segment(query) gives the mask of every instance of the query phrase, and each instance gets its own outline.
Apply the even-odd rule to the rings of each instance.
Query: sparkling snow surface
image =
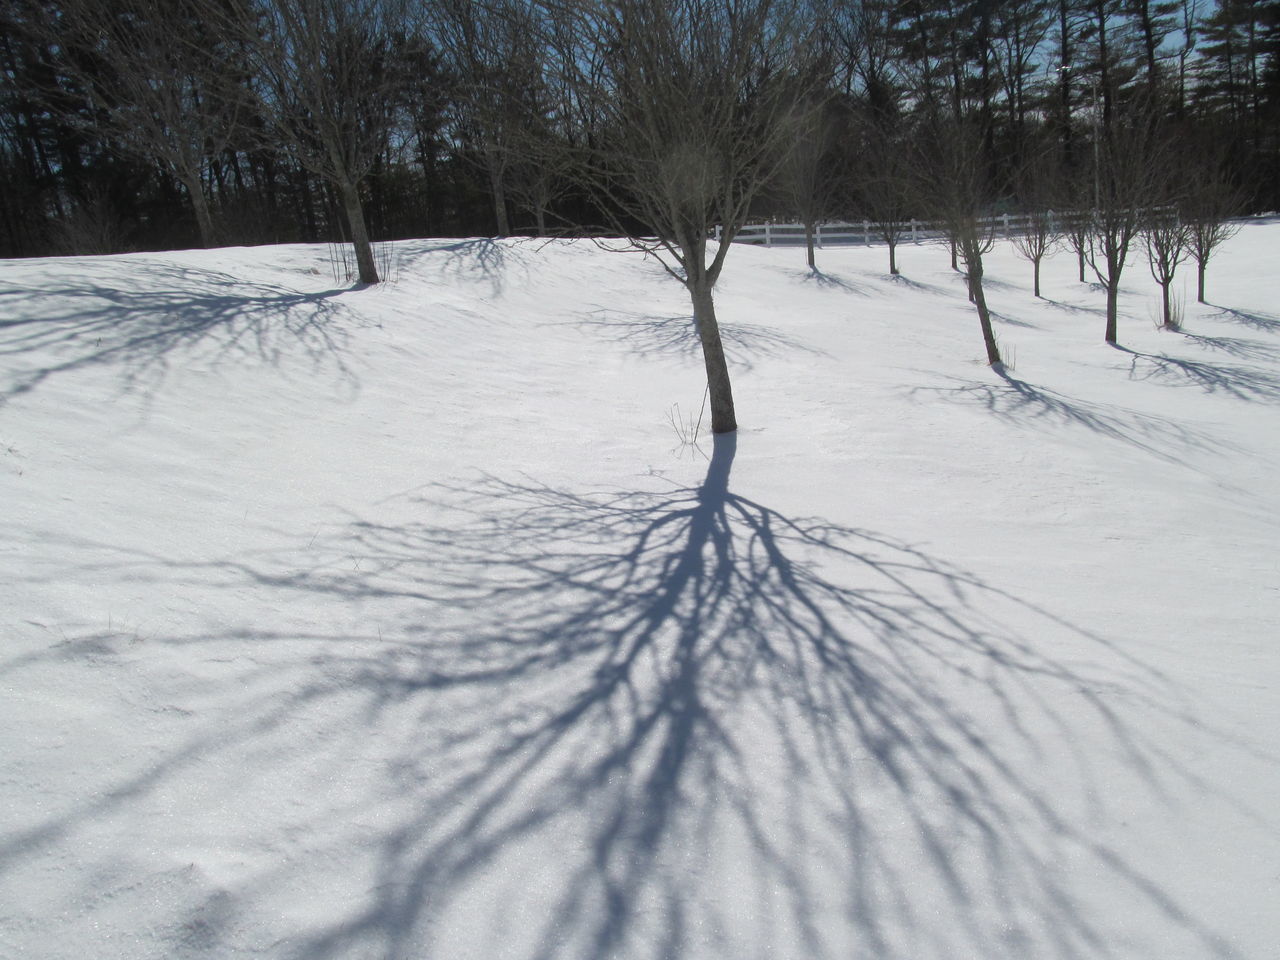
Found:
[[[705,384],[687,296],[653,261],[574,242],[415,241],[397,244],[391,282],[363,290],[334,285],[323,244],[0,263],[0,957],[78,959],[224,957],[468,960],[1188,960],[1280,957],[1280,222],[1253,222],[1210,263],[1207,306],[1197,305],[1189,267],[1185,334],[1156,331],[1157,291],[1137,256],[1126,268],[1118,349],[1103,344],[1103,293],[1078,281],[1071,253],[1046,263],[1041,302],[1031,296],[1031,268],[1003,244],[988,259],[987,293],[1012,370],[985,367],[976,317],[942,247],[903,246],[893,281],[884,248],[822,249],[812,276],[799,249],[734,248],[717,294],[742,428],[734,438],[683,445]]]

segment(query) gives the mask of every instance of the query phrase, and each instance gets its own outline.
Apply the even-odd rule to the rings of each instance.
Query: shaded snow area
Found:
[[[652,261],[579,242],[412,241],[395,245],[391,282],[365,289],[335,288],[323,244],[0,263],[0,956],[8,958],[384,958],[388,960],[1067,960],[1275,960],[1280,939],[1280,223],[1252,222],[1209,265],[1209,306],[1187,303],[1185,334],[1156,330],[1157,289],[1136,259],[1125,273],[1118,348],[1104,345],[1103,295],[1064,252],[1046,265],[1042,302],[1031,296],[1031,267],[1002,245],[989,257],[987,293],[1012,370],[985,367],[977,319],[943,247],[905,246],[894,281],[883,248],[825,249],[811,274],[799,249],[735,248],[717,293],[742,428],[733,438],[682,443],[696,424],[705,384],[686,293]]]

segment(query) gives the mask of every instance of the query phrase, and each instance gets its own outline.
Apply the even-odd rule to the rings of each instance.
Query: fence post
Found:
[[[862,222],[863,242],[864,246],[870,246],[869,231],[869,221],[865,219]]]
[[[771,223],[766,221],[765,228],[765,243],[766,247],[772,247],[772,240]]]
[[[1009,215],[1007,212],[1002,214],[1001,218],[1002,220],[1004,239],[1008,240],[1010,238]]]
[[[911,234],[912,243],[918,243],[917,232],[917,220],[913,217],[910,222]]]
[[[816,226],[816,244],[818,248],[822,248],[823,245],[822,234],[823,223],[819,222]]]

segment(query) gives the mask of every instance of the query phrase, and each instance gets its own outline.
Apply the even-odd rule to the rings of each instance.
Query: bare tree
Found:
[[[1159,197],[1162,131],[1153,112],[1138,106],[1126,111],[1117,110],[1109,125],[1102,130],[1095,146],[1094,199],[1090,224],[1085,241],[1085,257],[1106,292],[1106,316],[1105,341],[1114,344],[1117,338],[1118,297],[1121,277],[1131,247],[1143,227],[1148,209]]]
[[[977,312],[988,363],[995,367],[1002,362],[985,296],[983,256],[994,246],[994,221],[984,215],[990,213],[991,193],[988,169],[983,157],[981,124],[972,118],[953,119],[935,119],[918,146],[918,168],[922,195],[931,214],[941,222],[952,247],[964,265],[970,298]]]
[[[803,93],[795,78],[807,75],[797,61],[798,5],[789,0],[576,0],[546,0],[549,28],[559,47],[559,68],[572,76],[574,92],[598,127],[575,148],[574,180],[591,196],[607,220],[605,227],[628,238],[628,247],[652,253],[689,292],[706,371],[713,433],[727,433],[737,429],[732,390],[712,295],[735,237],[748,215],[752,202],[776,174],[788,116]]]
[[[1179,217],[1175,209],[1163,206],[1152,211],[1146,226],[1142,232],[1142,240],[1147,252],[1147,264],[1151,269],[1151,277],[1160,285],[1161,325],[1167,330],[1177,330],[1179,325],[1173,315],[1173,305],[1168,291],[1179,265],[1190,255],[1191,229]]]
[[[1079,281],[1084,284],[1087,280],[1087,254],[1089,243],[1089,237],[1093,219],[1091,211],[1082,211],[1076,210],[1064,215],[1061,221],[1064,239],[1076,255]]]
[[[564,141],[553,127],[539,125],[524,132],[507,165],[505,191],[517,208],[532,216],[537,237],[551,236],[554,211],[557,203],[569,194],[572,186],[571,168],[566,164],[566,152],[563,148]]]
[[[1018,193],[1026,218],[1026,227],[1012,238],[1013,246],[1020,256],[1033,264],[1034,296],[1041,297],[1040,279],[1042,259],[1062,241],[1060,218],[1053,211],[1051,205],[1057,192],[1056,185],[1060,168],[1052,149],[1041,149],[1025,164],[1018,176]]]
[[[794,109],[783,121],[787,128],[778,177],[783,201],[804,226],[808,267],[816,271],[815,240],[817,225],[831,215],[838,199],[845,190],[847,180],[840,169],[847,153],[842,149],[844,119],[835,102],[823,95],[797,101]],[[821,84],[813,83],[806,86],[820,88]]]
[[[898,124],[870,119],[864,128],[863,141],[859,149],[856,205],[870,220],[872,231],[888,248],[890,274],[897,277],[900,273],[896,257],[897,247],[909,229],[910,217],[919,202],[912,177],[911,146],[901,134]]]
[[[258,0],[254,6],[240,9],[223,23],[243,40],[260,93],[259,109],[268,122],[271,146],[283,146],[300,164],[332,185],[340,200],[350,230],[361,283],[375,283],[379,280],[365,218],[360,188],[386,145],[405,80],[396,56],[396,38],[407,27],[400,0]]]
[[[1041,265],[1045,256],[1055,248],[1061,239],[1057,221],[1052,209],[1037,206],[1026,209],[1025,217],[1026,227],[1013,236],[1012,243],[1018,254],[1033,264],[1033,288],[1035,297],[1041,297]]]
[[[575,148],[594,137],[601,124],[592,104],[576,95],[572,77],[555,67],[553,53],[561,44],[542,31],[535,9],[522,0],[499,0],[490,15],[505,10],[505,31],[489,31],[505,38],[497,55],[490,53],[505,81],[487,92],[473,115],[489,130],[487,137],[497,148],[489,153],[501,158],[502,193],[520,210],[532,216],[537,236],[547,236],[554,230],[574,230],[582,225],[560,209],[562,202],[581,194],[573,178]],[[581,73],[591,76],[594,67],[580,63]],[[604,51],[595,51],[597,67],[604,59]]]
[[[511,235],[509,203],[515,177],[521,181],[513,189],[536,206],[552,189],[554,181],[540,175],[548,170],[544,162],[530,162],[532,143],[550,108],[543,94],[545,50],[540,40],[532,8],[521,0],[431,0],[429,7],[434,19],[432,29],[455,81],[452,109],[455,129],[468,157],[480,166],[487,178],[498,236]]]
[[[202,29],[204,5],[194,0],[63,0],[60,16],[46,20],[43,27],[47,42],[60,50],[59,64],[85,93],[93,108],[94,134],[128,156],[158,164],[184,186],[196,221],[201,244],[207,248],[215,243],[215,231],[204,179],[207,162],[226,148],[234,135],[247,98],[247,88],[224,41]]]
[[[1208,262],[1217,249],[1239,231],[1239,224],[1230,220],[1245,208],[1243,192],[1235,185],[1219,152],[1202,144],[1189,159],[1190,169],[1190,182],[1180,209],[1182,221],[1187,225],[1189,250],[1197,265],[1197,301],[1205,304],[1205,278]]]
[[[1173,312],[1173,305],[1169,290],[1179,266],[1191,255],[1192,229],[1178,210],[1189,186],[1188,165],[1181,161],[1180,151],[1172,151],[1169,161],[1161,165],[1161,172],[1156,181],[1157,194],[1153,196],[1142,229],[1142,245],[1147,255],[1147,265],[1151,272],[1151,277],[1160,287],[1160,325],[1167,330],[1177,330],[1180,324]]]

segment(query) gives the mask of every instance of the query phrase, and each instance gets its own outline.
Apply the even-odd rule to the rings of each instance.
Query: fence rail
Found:
[[[879,241],[886,231],[879,222],[864,220],[859,222],[831,222],[816,224],[815,243],[817,247],[846,245],[870,245]],[[767,246],[792,246],[806,244],[806,229],[803,224],[766,222],[744,225],[734,238],[734,242]],[[946,239],[946,232],[941,223],[911,219],[902,223],[898,232],[901,242],[916,243]],[[980,222],[993,229],[998,236],[1007,239],[1027,233],[1036,215],[1024,214],[1005,214],[984,218]],[[1060,214],[1048,211],[1050,222],[1059,227],[1087,214],[1075,212]],[[720,240],[721,230],[717,226],[714,238]]]

